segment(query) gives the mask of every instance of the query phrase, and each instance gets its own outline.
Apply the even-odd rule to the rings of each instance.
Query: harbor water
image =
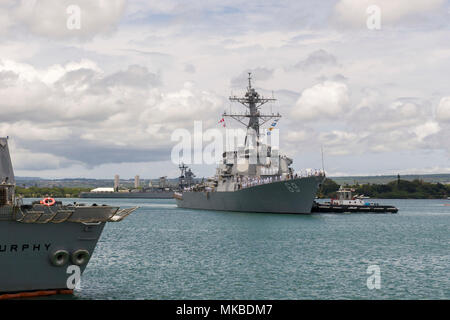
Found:
[[[399,208],[399,214],[321,214],[307,215],[236,213],[178,209],[174,200],[112,199],[82,199],[86,203],[107,203],[122,206],[141,206],[139,210],[120,223],[111,223],[107,225],[82,279],[81,286],[70,299],[450,299],[450,200],[369,200],[383,204],[390,204]],[[367,274],[370,265],[380,269],[380,289],[368,289],[367,280],[373,273]],[[62,199],[65,203],[81,199]]]

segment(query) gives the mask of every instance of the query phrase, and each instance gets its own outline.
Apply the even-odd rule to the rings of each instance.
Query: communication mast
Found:
[[[260,127],[269,121],[273,119],[278,119],[282,117],[279,113],[263,114],[260,113],[260,109],[265,103],[276,101],[276,98],[265,98],[262,96],[260,96],[252,86],[251,79],[252,81],[251,72],[249,72],[248,83],[247,91],[244,97],[230,96],[229,99],[232,102],[238,102],[245,106],[248,110],[244,114],[234,113],[228,113],[224,112],[222,117],[228,117],[233,119],[237,121],[247,127],[247,129],[253,129],[256,133],[256,134],[259,139],[260,131]],[[249,118],[248,124],[243,120]]]

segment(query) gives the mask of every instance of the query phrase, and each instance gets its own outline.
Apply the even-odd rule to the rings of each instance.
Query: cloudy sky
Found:
[[[179,0],[0,0],[0,136],[9,136],[16,175],[52,178],[73,177],[111,178],[117,172],[125,179],[139,173],[143,178],[178,175],[177,165],[171,164],[172,132],[180,127],[193,131],[193,120],[202,120],[204,129],[217,127],[223,110],[238,110],[238,106],[231,106],[227,99],[230,93],[241,94],[245,88],[247,71],[253,71],[256,90],[268,96],[274,95],[279,101],[266,108],[284,115],[279,124],[282,151],[293,157],[295,169],[321,167],[320,148],[324,149],[326,169],[329,175],[420,173],[450,173],[450,2],[443,0],[292,0],[201,1]],[[380,8],[380,29],[367,26],[376,16],[369,8],[372,4]],[[214,173],[213,166],[194,166],[198,176],[208,176]],[[80,28],[74,27],[73,4],[80,9]]]

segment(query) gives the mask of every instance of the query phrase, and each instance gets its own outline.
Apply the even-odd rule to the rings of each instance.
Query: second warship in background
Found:
[[[247,108],[247,112],[243,114],[230,114],[224,113],[222,117],[230,117],[245,125],[247,129],[244,146],[237,150],[223,152],[223,160],[217,169],[215,176],[202,183],[183,188],[183,192],[176,192],[174,196],[179,207],[183,208],[229,211],[278,213],[311,213],[312,206],[317,192],[325,177],[324,172],[318,171],[302,176],[298,176],[291,167],[293,161],[285,155],[278,155],[277,150],[264,143],[259,127],[273,119],[272,130],[281,116],[277,114],[261,114],[260,109],[262,105],[275,100],[261,97],[251,85],[251,74],[249,73],[247,92],[243,98],[230,97],[230,101],[239,102]],[[243,121],[248,117],[248,123]]]
[[[0,138],[0,266],[2,274],[0,276],[0,299],[20,297],[29,297],[73,292],[70,276],[79,270],[79,277],[86,267],[101,235],[106,222],[115,222],[120,221],[138,208],[121,209],[117,206],[73,204],[64,204],[51,198],[47,198],[28,204],[23,204],[21,198],[15,195],[15,178],[9,152],[7,138]]]
[[[79,196],[81,198],[116,198],[139,199],[172,199],[176,190],[179,190],[179,186],[189,182],[186,181],[192,181],[194,175],[190,169],[183,165],[180,165],[181,174],[177,186],[169,182],[166,177],[160,177],[158,182],[155,186],[151,181],[147,187],[141,187],[139,176],[135,177],[134,189],[120,187],[120,180],[118,175],[115,176],[114,184],[114,188],[98,188],[94,189],[89,192],[81,192]]]

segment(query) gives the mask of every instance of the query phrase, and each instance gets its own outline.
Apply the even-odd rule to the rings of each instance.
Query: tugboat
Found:
[[[308,174],[304,176],[297,176],[291,166],[293,160],[284,155],[279,155],[277,150],[265,142],[260,131],[260,126],[273,119],[271,130],[282,116],[278,114],[262,114],[260,110],[261,106],[276,99],[261,97],[252,86],[251,72],[249,74],[247,91],[244,97],[230,97],[230,101],[238,102],[247,108],[247,112],[242,114],[230,114],[224,113],[221,122],[227,116],[246,126],[245,145],[235,150],[223,152],[222,161],[217,170],[215,176],[203,182],[184,189],[182,193],[173,194],[179,208],[227,211],[271,213],[311,213],[314,199],[319,188],[325,179],[325,175],[322,171]]]
[[[380,205],[377,203],[372,203],[361,200],[362,197],[354,196],[355,189],[349,188],[345,188],[341,186],[337,193],[337,198],[333,199],[329,202],[319,203],[315,201],[311,212],[335,212],[339,213],[348,212],[360,212],[383,213],[397,213],[398,209],[393,206]]]
[[[116,206],[101,205],[65,204],[52,198],[48,198],[28,204],[23,204],[21,198],[15,195],[15,179],[9,151],[7,138],[0,138],[0,265],[2,273],[0,277],[0,300],[5,299],[60,294],[72,294],[75,287],[69,279],[71,275],[77,273],[80,278],[93,253],[106,222],[117,222],[122,220],[138,208],[136,207],[121,209]]]

